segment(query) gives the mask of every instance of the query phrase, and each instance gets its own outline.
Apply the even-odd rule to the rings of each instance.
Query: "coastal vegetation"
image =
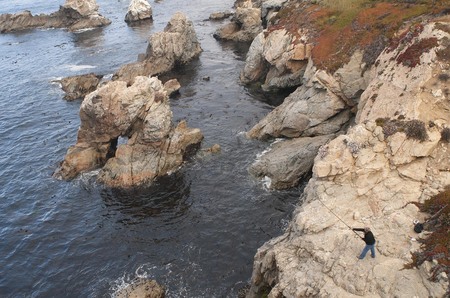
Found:
[[[269,32],[283,27],[292,34],[298,37],[306,31],[313,44],[312,57],[316,66],[333,73],[341,66],[349,62],[352,55],[357,49],[364,52],[364,61],[368,66],[374,64],[379,54],[392,42],[397,45],[404,38],[411,38],[421,33],[421,16],[436,15],[446,10],[450,1],[446,0],[440,1],[425,0],[421,1],[408,1],[342,0],[325,0],[306,3],[300,3],[292,2],[281,9],[279,13],[268,27]],[[413,46],[399,59],[399,63],[404,63],[411,67],[415,65],[420,54],[419,48],[430,48],[436,45],[436,40],[427,40]],[[406,28],[400,36],[396,35],[402,27]],[[298,32],[298,28],[303,28],[302,32]]]
[[[417,140],[421,142],[428,140],[428,136],[424,121],[416,120],[417,119],[407,121],[400,119],[394,119],[380,118],[376,120],[376,124],[381,127],[382,127],[384,136],[388,137],[398,132],[404,132],[409,139],[413,139]]]
[[[446,276],[450,275],[450,198],[450,187],[447,187],[447,189],[428,200],[422,204],[418,204],[421,211],[430,214],[431,216],[424,224],[425,230],[429,232],[428,236],[419,240],[422,245],[422,250],[412,253],[413,260],[409,267],[418,267],[426,261],[434,262],[435,264],[432,269],[431,280],[433,281],[437,281],[441,275],[445,274]],[[447,291],[447,295],[450,295],[450,285]]]

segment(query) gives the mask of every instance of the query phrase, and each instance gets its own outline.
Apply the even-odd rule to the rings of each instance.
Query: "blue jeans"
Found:
[[[371,245],[367,245],[366,243],[366,245],[361,253],[359,257],[359,259],[364,259],[364,258],[369,250],[371,251],[371,257],[374,258],[375,258],[375,244]]]

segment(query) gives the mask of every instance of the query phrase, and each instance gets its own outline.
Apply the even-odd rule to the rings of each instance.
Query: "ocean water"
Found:
[[[115,292],[137,277],[153,278],[166,287],[168,297],[234,297],[250,280],[254,253],[264,242],[282,233],[299,198],[301,187],[287,191],[267,191],[262,183],[249,176],[247,169],[259,153],[267,148],[268,143],[246,139],[244,133],[273,108],[270,103],[279,102],[281,96],[253,92],[239,84],[239,73],[243,66],[248,45],[218,42],[211,36],[222,23],[208,21],[210,13],[232,9],[233,1],[194,0],[187,2],[179,0],[151,1],[154,21],[131,28],[123,21],[129,2],[122,0],[97,0],[101,13],[113,22],[109,27],[74,33],[61,29],[36,30],[0,35],[0,138],[2,142],[0,160],[0,297],[113,297]],[[181,10],[192,20],[203,50],[200,58],[168,75],[179,79],[183,86],[178,97],[171,100],[175,122],[186,119],[189,126],[201,128],[205,136],[203,147],[220,144],[222,148],[221,154],[194,157],[178,172],[157,181],[152,185],[131,190],[108,189],[95,182],[96,171],[87,173],[70,182],[56,180],[51,176],[69,147],[75,143],[78,126],[80,101],[67,102],[55,79],[90,72],[106,75],[114,73],[122,64],[136,61],[138,54],[145,52],[148,36],[163,29],[172,15]],[[34,13],[49,13],[57,10],[65,1],[0,0],[0,13],[15,13],[26,9]]]

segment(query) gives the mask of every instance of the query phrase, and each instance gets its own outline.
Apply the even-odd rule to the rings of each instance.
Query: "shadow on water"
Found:
[[[228,41],[224,41],[220,40],[222,41],[217,41],[219,42],[221,46],[223,51],[230,52],[232,52],[237,60],[240,61],[245,61],[246,57],[247,54],[251,44],[250,42],[240,42]]]
[[[103,189],[100,194],[106,206],[111,211],[118,211],[128,218],[119,220],[127,224],[136,224],[152,217],[166,216],[170,218],[177,218],[183,216],[188,210],[191,204],[188,200],[190,193],[190,184],[186,182],[182,172],[178,172],[169,176],[165,176],[158,179],[151,185],[132,189]]]

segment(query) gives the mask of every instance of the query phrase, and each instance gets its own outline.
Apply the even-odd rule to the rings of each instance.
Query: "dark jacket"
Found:
[[[372,245],[375,244],[375,238],[372,232],[371,231],[365,232],[365,229],[363,228],[354,228],[351,230],[364,232],[364,239],[363,237],[364,242],[368,245]]]

